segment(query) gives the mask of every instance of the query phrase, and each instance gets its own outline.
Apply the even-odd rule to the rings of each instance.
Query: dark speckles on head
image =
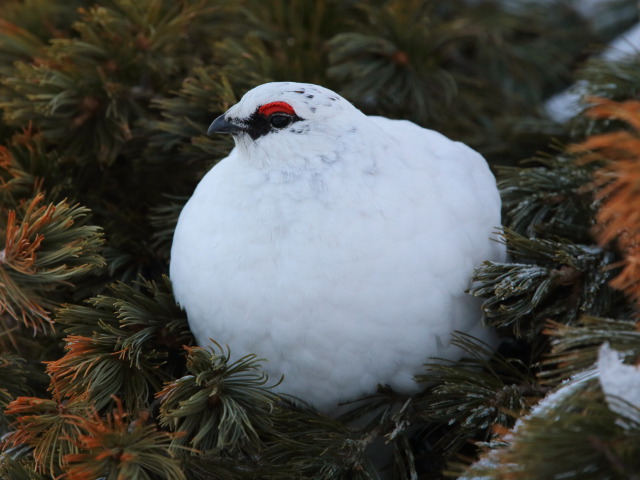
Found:
[[[297,125],[294,127],[289,129],[290,133],[301,134],[308,134],[310,130],[310,126],[308,125],[303,125],[299,127]]]
[[[338,98],[334,97],[324,97],[323,101],[322,102],[322,106],[326,107],[330,107],[334,104],[331,102],[336,102]]]
[[[298,116],[291,105],[283,101],[274,101],[260,105],[247,119],[229,119],[236,123],[240,123],[244,125],[244,131],[254,140],[255,140],[269,133],[274,133],[303,120],[302,118]]]
[[[236,135],[246,134],[253,140],[257,140],[263,136],[288,132],[299,134],[312,134],[304,129],[310,125],[318,135],[343,135],[351,125],[343,126],[344,117],[355,108],[342,99],[338,94],[327,89],[309,84],[302,84],[287,82],[273,82],[255,88],[246,93],[240,102],[229,110],[224,119],[237,126]],[[280,137],[284,142],[287,138]]]

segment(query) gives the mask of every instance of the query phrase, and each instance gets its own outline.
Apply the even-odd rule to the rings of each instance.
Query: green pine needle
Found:
[[[17,211],[10,211],[5,218],[0,218],[0,234],[3,238],[3,247],[0,251],[0,283],[4,286],[0,291],[0,321],[0,326],[12,340],[10,319],[36,331],[42,331],[51,325],[50,311],[58,306],[64,294],[68,295],[74,282],[105,264],[100,252],[103,242],[102,234],[99,227],[85,224],[89,209],[76,205],[70,205],[64,201],[54,204],[43,205],[44,195],[38,194]]]
[[[108,480],[130,479],[151,480],[161,478],[166,479],[187,480],[178,459],[174,457],[175,448],[171,444],[176,435],[160,430],[145,417],[130,419],[123,409],[121,404],[116,401],[117,409],[103,417],[95,415],[81,423],[83,432],[72,440],[80,451],[64,456],[65,472],[59,479],[85,479],[102,477]]]
[[[592,219],[595,212],[594,203],[590,190],[586,188],[593,180],[594,164],[578,167],[574,157],[559,154],[555,156],[539,156],[531,160],[538,165],[530,167],[502,167],[498,169],[499,187],[506,216],[504,225],[522,235],[533,237],[559,235],[568,236],[567,232],[571,232],[571,238],[578,242],[589,242],[591,238],[589,230],[592,226]]]
[[[547,320],[562,318],[565,323],[575,324],[582,314],[605,315],[615,306],[615,299],[619,297],[607,284],[614,274],[606,267],[614,261],[611,253],[592,245],[582,245],[559,239],[553,240],[526,237],[506,228],[503,234],[513,259],[512,263],[487,262],[475,271],[474,279],[477,283],[469,291],[474,295],[486,299],[482,308],[487,322],[492,325],[512,331],[515,337],[532,339],[541,332]]]
[[[112,403],[112,395],[120,396],[129,411],[135,411],[144,407],[169,376],[172,369],[166,366],[169,359],[177,356],[183,345],[191,343],[192,339],[184,314],[174,302],[169,280],[165,277],[161,283],[143,281],[136,287],[120,283],[109,286],[111,295],[102,295],[89,300],[89,306],[66,306],[58,312],[56,322],[64,327],[67,334],[65,356],[48,364],[48,369],[61,393],[69,397],[85,396],[93,402],[99,410]]]
[[[29,397],[20,397],[10,403],[5,413],[16,416],[15,429],[5,437],[3,447],[18,447],[23,445],[31,447],[36,471],[54,476],[60,470],[65,463],[64,456],[79,452],[75,442],[78,436],[84,433],[78,422],[90,415],[91,409],[86,402],[79,400],[69,402]]]
[[[507,358],[494,352],[492,348],[462,333],[456,333],[451,343],[465,351],[465,358],[457,362],[449,362],[429,363],[427,371],[417,379],[429,386],[417,399],[417,409],[426,420],[448,425],[435,446],[446,451],[459,448],[471,438],[486,438],[492,426],[512,427],[515,419],[546,393],[546,389],[537,385],[534,371],[517,358]]]
[[[260,360],[253,355],[249,355],[229,364],[229,351],[225,354],[221,349],[192,347],[187,349],[187,375],[165,385],[164,389],[156,395],[160,398],[160,425],[169,427],[173,430],[185,432],[185,436],[177,439],[180,444],[187,443],[193,447],[205,451],[213,449],[233,451],[239,449],[258,450],[261,444],[260,435],[273,430],[271,414],[277,399],[267,384],[268,378],[259,370]]]
[[[619,416],[608,408],[594,381],[589,381],[578,387],[566,386],[565,390],[572,388],[576,391],[559,396],[555,402],[523,419],[515,431],[504,436],[502,446],[497,443],[498,449],[488,454],[486,461],[477,463],[460,479],[482,478],[488,480],[505,480],[515,478],[525,480],[542,480],[552,478],[577,478],[590,480],[613,479],[631,479],[640,471],[640,457],[637,452],[640,441],[640,425],[620,422]]]
[[[556,323],[550,323],[545,332],[551,336],[552,351],[544,363],[548,366],[541,376],[548,383],[557,383],[593,366],[597,360],[600,347],[604,342],[609,342],[614,349],[622,351],[640,352],[640,333],[637,322],[633,320],[618,319],[583,316],[579,325],[569,326]]]

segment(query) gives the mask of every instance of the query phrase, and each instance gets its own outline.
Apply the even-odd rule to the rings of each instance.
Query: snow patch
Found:
[[[600,347],[597,365],[600,384],[605,395],[609,409],[624,418],[640,424],[640,367],[623,363],[625,355],[611,348],[607,341]]]

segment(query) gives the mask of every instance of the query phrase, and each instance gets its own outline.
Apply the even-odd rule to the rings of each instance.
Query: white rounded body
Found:
[[[457,329],[487,340],[492,334],[481,326],[479,302],[466,293],[474,269],[485,260],[502,260],[505,247],[495,240],[495,231],[500,224],[500,201],[494,178],[482,157],[468,147],[406,121],[367,117],[351,106],[344,115],[353,118],[319,158],[323,137],[307,137],[297,145],[259,146],[260,140],[236,139],[237,147],[205,176],[182,211],[174,237],[170,272],[177,300],[186,310],[192,330],[200,346],[213,341],[230,347],[233,359],[253,352],[265,360],[264,371],[275,380],[285,375],[279,390],[297,397],[322,410],[329,411],[338,403],[374,392],[378,384],[385,384],[401,392],[414,392],[418,388],[413,378],[432,357],[456,359],[461,353],[449,345],[451,333]]]

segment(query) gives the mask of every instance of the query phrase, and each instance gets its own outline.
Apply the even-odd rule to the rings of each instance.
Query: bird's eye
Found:
[[[269,119],[270,124],[275,128],[281,129],[284,128],[290,124],[292,120],[291,116],[283,114],[272,114]]]

